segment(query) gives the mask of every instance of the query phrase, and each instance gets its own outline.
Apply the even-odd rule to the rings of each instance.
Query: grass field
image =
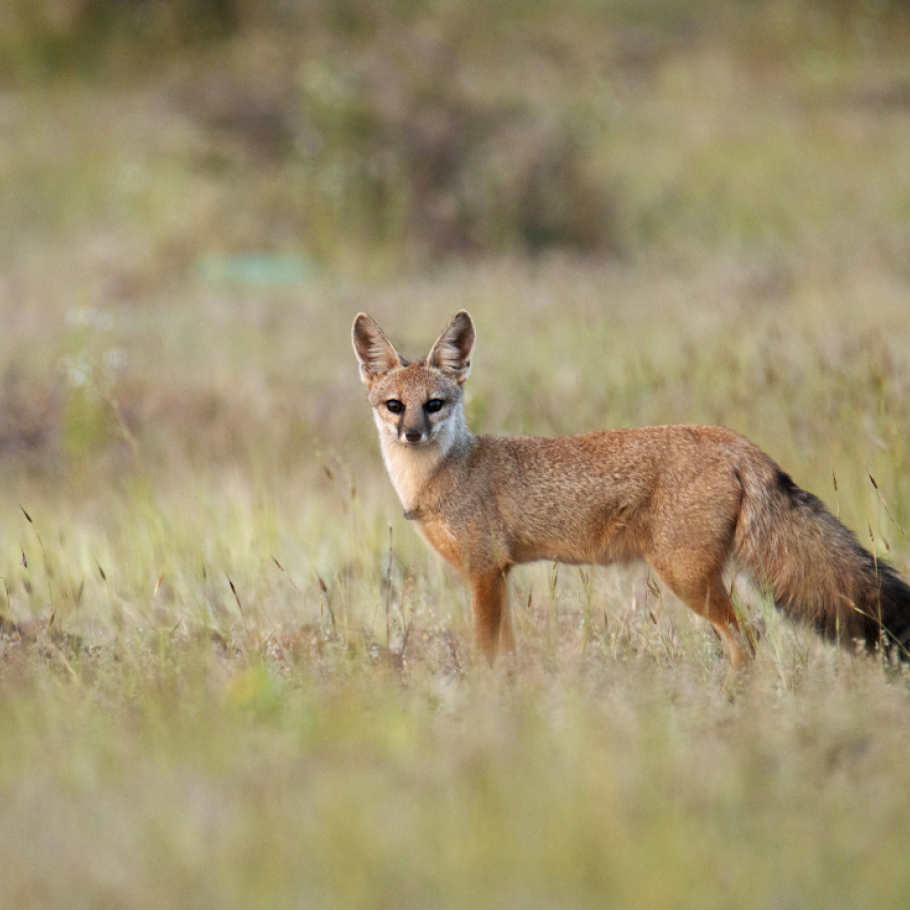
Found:
[[[0,97],[0,656],[0,907],[754,908],[905,908],[910,900],[910,690],[907,670],[837,650],[779,618],[755,591],[741,594],[767,627],[753,667],[735,678],[713,632],[636,566],[591,570],[537,564],[513,572],[510,595],[519,646],[515,662],[489,670],[472,654],[468,596],[412,531],[385,476],[348,334],[356,311],[370,311],[405,352],[421,355],[457,308],[470,309],[480,334],[466,408],[475,431],[553,434],[655,423],[722,423],[747,434],[906,577],[910,574],[910,42],[885,7],[770,4],[695,7],[695,29],[674,3],[668,21],[617,4],[584,26],[558,15],[518,31],[510,66],[472,43],[473,77],[534,85],[536,111],[599,104],[585,164],[613,193],[613,243],[598,251],[474,251],[460,258],[421,258],[406,241],[334,232],[335,216],[291,218],[295,164],[268,160],[199,118],[186,92],[216,72],[243,82],[255,49],[290,53],[277,36],[256,32],[126,77],[121,69],[38,78],[24,63]]]

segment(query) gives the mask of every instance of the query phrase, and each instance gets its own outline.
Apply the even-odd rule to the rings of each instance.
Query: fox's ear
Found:
[[[369,387],[375,379],[392,369],[403,366],[401,358],[374,320],[364,313],[359,313],[353,322],[352,339],[354,350],[360,365],[360,374],[362,382]]]
[[[461,310],[454,317],[432,347],[427,358],[428,365],[450,373],[458,384],[464,383],[470,373],[471,359],[475,341],[475,330],[471,316],[467,311]]]

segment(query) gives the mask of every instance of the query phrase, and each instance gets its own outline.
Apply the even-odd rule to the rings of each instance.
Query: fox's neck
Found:
[[[393,486],[403,506],[406,511],[417,511],[421,505],[421,495],[429,481],[444,467],[445,462],[469,448],[473,437],[467,427],[463,408],[459,405],[438,432],[432,441],[423,445],[415,446],[400,442],[388,425],[377,420],[382,455]]]

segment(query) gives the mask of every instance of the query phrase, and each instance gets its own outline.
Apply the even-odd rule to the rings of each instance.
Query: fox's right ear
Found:
[[[359,313],[353,322],[352,339],[354,350],[360,365],[360,374],[362,382],[369,387],[375,379],[392,369],[403,366],[401,358],[374,320],[364,313]]]

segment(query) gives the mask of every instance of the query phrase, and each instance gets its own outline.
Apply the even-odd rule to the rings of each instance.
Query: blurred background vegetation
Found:
[[[572,340],[600,316],[622,322],[637,308],[684,335],[695,324],[687,312],[718,314],[698,335],[698,346],[726,345],[731,313],[742,307],[795,320],[825,297],[831,330],[872,296],[892,307],[910,268],[910,170],[907,156],[910,109],[910,7],[900,0],[623,0],[501,3],[339,0],[7,0],[0,10],[0,306],[5,314],[2,450],[62,455],[129,447],[156,421],[179,424],[169,444],[200,446],[217,458],[225,436],[257,416],[295,445],[314,434],[350,451],[353,431],[321,433],[333,409],[315,402],[351,393],[326,381],[348,358],[343,339],[350,314],[383,293],[408,296],[415,286],[394,284],[437,275],[432,327],[457,303],[472,304],[495,351],[527,304],[487,301],[475,277],[511,261],[515,288],[567,256],[595,284],[638,279],[622,301],[554,307]],[[709,285],[713,301],[681,303],[659,287],[672,279],[691,282],[689,296]],[[635,400],[620,419],[695,419],[698,408],[648,416]],[[392,331],[401,331],[417,310],[386,306]],[[206,425],[218,427],[211,442],[201,443]]]
[[[751,907],[907,907],[908,674],[828,648],[746,593],[768,627],[751,674],[733,683],[711,628],[646,579],[644,568],[590,571],[540,565],[515,571],[510,582],[520,654],[513,674],[486,674],[472,663],[466,594],[407,525],[385,475],[348,336],[355,312],[368,310],[406,354],[421,355],[458,307],[472,311],[480,336],[466,403],[474,430],[552,434],[651,423],[719,422],[749,435],[856,530],[861,541],[910,576],[910,7],[905,0],[182,0],[1,0],[0,5],[0,857],[0,906],[33,907]]]
[[[182,196],[184,189],[161,182],[181,176],[199,185],[185,201],[203,209],[151,251],[158,268],[186,267],[199,242],[235,249],[293,247],[325,263],[354,252],[392,256],[396,264],[470,253],[536,252],[553,247],[624,255],[695,232],[710,240],[788,239],[800,224],[829,214],[751,196],[748,185],[767,153],[750,141],[749,124],[725,123],[725,147],[713,147],[707,160],[679,161],[696,170],[667,175],[648,144],[628,140],[643,127],[637,110],[667,91],[667,81],[686,78],[681,61],[701,60],[703,68],[673,101],[686,102],[694,129],[706,118],[697,108],[716,92],[741,92],[748,80],[755,94],[748,99],[758,117],[791,117],[789,142],[812,106],[900,111],[908,106],[907,72],[882,73],[882,59],[905,60],[910,12],[902,0],[749,0],[745,2],[658,0],[570,0],[565,4],[328,0],[9,0],[0,14],[0,73],[7,87],[6,126],[18,130],[17,90],[45,94],[64,84],[80,88],[108,111],[82,111],[83,135],[62,124],[48,150],[67,173],[80,175],[82,216],[101,218],[122,198]],[[46,224],[73,219],[74,212],[41,185],[20,189],[24,206],[41,208]],[[92,122],[93,115],[141,130],[143,155],[123,144],[116,123]],[[95,174],[78,173],[80,152],[96,159]],[[696,150],[679,135],[674,144],[682,159]],[[725,152],[727,172],[710,158]],[[710,90],[698,78],[720,83]],[[734,182],[731,164],[743,174]]]

